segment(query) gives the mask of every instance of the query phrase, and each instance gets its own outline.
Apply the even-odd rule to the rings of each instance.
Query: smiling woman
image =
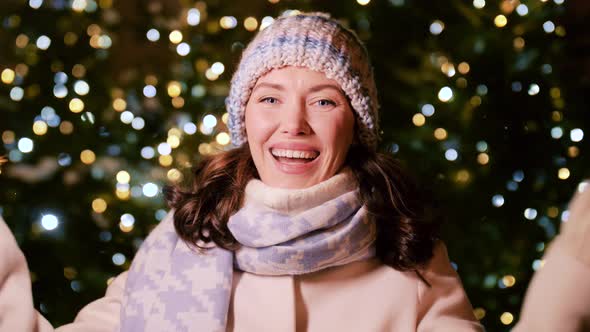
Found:
[[[230,94],[226,100],[231,136],[235,149],[210,157],[196,167],[191,188],[169,187],[164,192],[172,210],[164,224],[174,224],[175,233],[190,246],[201,249],[190,259],[201,267],[188,274],[205,284],[183,284],[195,295],[182,301],[185,311],[201,317],[190,321],[213,330],[244,331],[432,331],[481,331],[457,274],[452,268],[444,244],[436,238],[438,218],[427,197],[391,154],[376,152],[379,138],[377,93],[368,54],[357,35],[323,13],[306,13],[281,17],[254,38],[243,53],[231,83]],[[142,314],[134,308],[178,307],[178,298],[168,296],[174,303],[163,300],[162,294],[170,294],[160,286],[145,294],[145,278],[154,284],[159,277],[149,269],[150,259],[136,259],[128,276],[135,281],[126,283],[128,297],[121,319],[122,327],[131,327],[138,323],[161,327],[163,316]],[[138,256],[153,255],[158,236],[155,230]],[[156,300],[131,300],[134,293]],[[183,323],[175,319],[176,328],[184,327]]]

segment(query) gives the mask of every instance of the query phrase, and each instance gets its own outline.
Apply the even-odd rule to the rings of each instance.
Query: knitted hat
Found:
[[[358,131],[358,141],[370,149],[375,151],[378,141],[378,104],[373,72],[367,52],[363,44],[354,32],[344,27],[325,13],[314,12],[294,15],[284,15],[278,18],[269,26],[258,33],[243,52],[240,62],[232,78],[230,92],[226,102],[226,107],[229,114],[228,124],[233,144],[239,147],[247,141],[245,126],[245,108],[253,88],[259,78],[273,69],[288,66],[306,67],[312,70],[324,73],[328,79],[333,79],[338,83],[348,98],[355,113]]]

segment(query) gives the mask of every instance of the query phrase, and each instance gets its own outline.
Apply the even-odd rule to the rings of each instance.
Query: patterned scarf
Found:
[[[173,211],[154,229],[143,243],[133,261],[127,278],[121,312],[120,331],[225,331],[232,288],[233,269],[264,275],[298,275],[373,257],[375,253],[374,242],[376,235],[376,227],[367,216],[365,208],[358,203],[357,190],[350,172],[346,171],[310,188],[293,190],[268,187],[259,180],[253,180],[246,186],[244,206],[228,220],[228,227],[242,247],[235,253],[213,245],[205,252],[201,254],[181,240],[176,234],[173,223]]]

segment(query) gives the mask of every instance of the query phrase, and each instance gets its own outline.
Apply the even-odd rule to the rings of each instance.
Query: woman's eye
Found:
[[[279,101],[276,98],[272,97],[268,97],[261,99],[261,102],[271,104],[275,104]]]
[[[335,106],[336,104],[336,103],[330,100],[326,99],[321,99],[323,100],[318,100],[317,103],[320,106]]]

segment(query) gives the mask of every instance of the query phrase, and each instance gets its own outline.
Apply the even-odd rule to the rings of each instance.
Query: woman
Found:
[[[321,12],[281,17],[257,35],[244,52],[232,80],[227,106],[230,117],[229,126],[235,149],[211,157],[198,164],[190,191],[170,186],[164,191],[171,211],[142,244],[129,271],[118,276],[107,290],[106,296],[86,306],[72,323],[59,331],[333,331],[481,331],[457,274],[450,265],[444,244],[436,239],[434,218],[424,206],[416,187],[391,156],[376,152],[378,137],[377,97],[372,71],[366,50],[357,36]],[[41,330],[51,329],[44,320],[37,323]]]

